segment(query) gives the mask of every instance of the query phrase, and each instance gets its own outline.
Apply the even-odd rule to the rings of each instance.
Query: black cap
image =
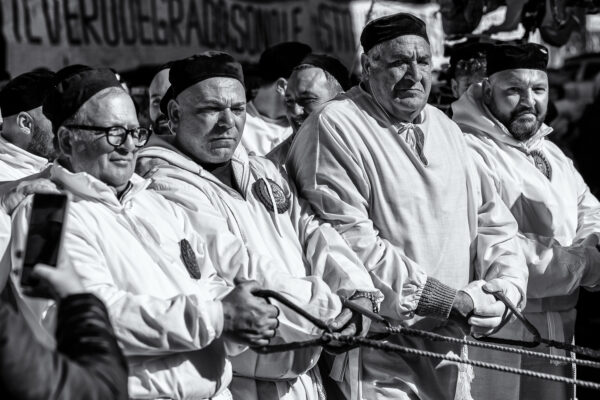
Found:
[[[194,84],[213,77],[228,77],[236,79],[244,85],[244,79],[242,67],[234,58],[225,52],[212,51],[209,51],[173,62],[169,74],[169,80],[173,89],[173,94],[175,98],[183,91]]]
[[[310,54],[301,61],[300,65],[311,65],[322,69],[332,75],[337,80],[341,87],[345,90],[349,89],[351,85],[350,80],[350,74],[348,70],[341,61],[334,57],[328,55],[318,54]]]
[[[55,75],[52,71],[38,70],[22,74],[9,81],[0,92],[0,109],[3,116],[11,116],[23,111],[28,111],[41,106],[48,91],[53,84]]]
[[[504,70],[515,69],[536,69],[546,72],[548,61],[548,49],[544,46],[532,43],[518,45],[506,44],[492,46],[487,53],[487,72],[488,76]]]
[[[425,22],[413,15],[408,13],[397,13],[395,14],[386,16],[375,19],[369,22],[364,28],[361,34],[360,41],[365,53],[378,44],[395,38],[404,35],[416,35],[422,37],[429,43],[429,39],[427,34]]]
[[[109,69],[95,69],[81,65],[76,65],[67,67],[57,72],[54,86],[49,91],[43,103],[43,113],[52,123],[53,129],[55,133],[65,120],[74,115],[81,106],[94,95],[103,90],[110,87],[122,88],[114,73]]]
[[[310,46],[306,44],[298,42],[283,42],[268,48],[262,53],[259,62],[259,73],[264,82],[270,83],[275,81],[280,78],[288,79],[294,68],[300,64],[301,62],[312,50]]]

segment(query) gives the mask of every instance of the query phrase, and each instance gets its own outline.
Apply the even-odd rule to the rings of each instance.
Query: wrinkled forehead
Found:
[[[193,84],[184,90],[177,96],[177,100],[185,103],[194,104],[209,102],[215,102],[228,104],[233,103],[246,102],[245,89],[241,82],[236,79],[228,77],[213,77]]]
[[[325,89],[328,83],[325,73],[321,68],[313,67],[294,71],[287,84],[286,95],[291,96],[299,96],[303,94],[318,94]]]
[[[382,58],[390,60],[392,59],[412,57],[431,57],[431,49],[429,44],[425,39],[420,36],[414,35],[403,35],[381,44],[381,49],[380,53]]]
[[[535,69],[509,69],[492,74],[489,78],[490,83],[494,86],[501,87],[522,87],[524,88],[536,85],[548,85],[548,77],[546,72]]]
[[[85,102],[79,110],[90,124],[101,126],[123,126],[127,127],[134,126],[138,126],[137,114],[133,101],[129,95],[120,88],[107,88],[97,93]]]

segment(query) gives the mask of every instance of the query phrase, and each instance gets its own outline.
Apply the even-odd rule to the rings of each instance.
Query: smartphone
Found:
[[[69,201],[69,196],[66,194],[47,194],[37,193],[33,195],[33,201],[29,221],[29,228],[25,248],[24,261],[21,278],[21,286],[35,286],[38,280],[31,275],[34,266],[39,263],[43,263],[52,266],[56,266],[59,256]]]

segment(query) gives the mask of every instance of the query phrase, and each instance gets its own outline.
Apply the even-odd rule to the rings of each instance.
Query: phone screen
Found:
[[[35,284],[35,279],[31,277],[31,272],[34,266],[38,263],[43,263],[52,266],[56,266],[60,247],[60,244],[68,199],[66,195],[62,194],[34,194],[29,223],[29,227],[25,251],[23,269],[21,279],[21,284],[25,286],[30,286]]]

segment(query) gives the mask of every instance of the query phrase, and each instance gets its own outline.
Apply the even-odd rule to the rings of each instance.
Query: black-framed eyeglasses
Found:
[[[100,132],[104,134],[109,144],[116,147],[123,145],[126,141],[128,135],[131,135],[135,146],[138,147],[143,147],[148,141],[152,132],[148,128],[139,127],[130,129],[120,126],[105,127],[85,125],[66,125],[67,128]]]

